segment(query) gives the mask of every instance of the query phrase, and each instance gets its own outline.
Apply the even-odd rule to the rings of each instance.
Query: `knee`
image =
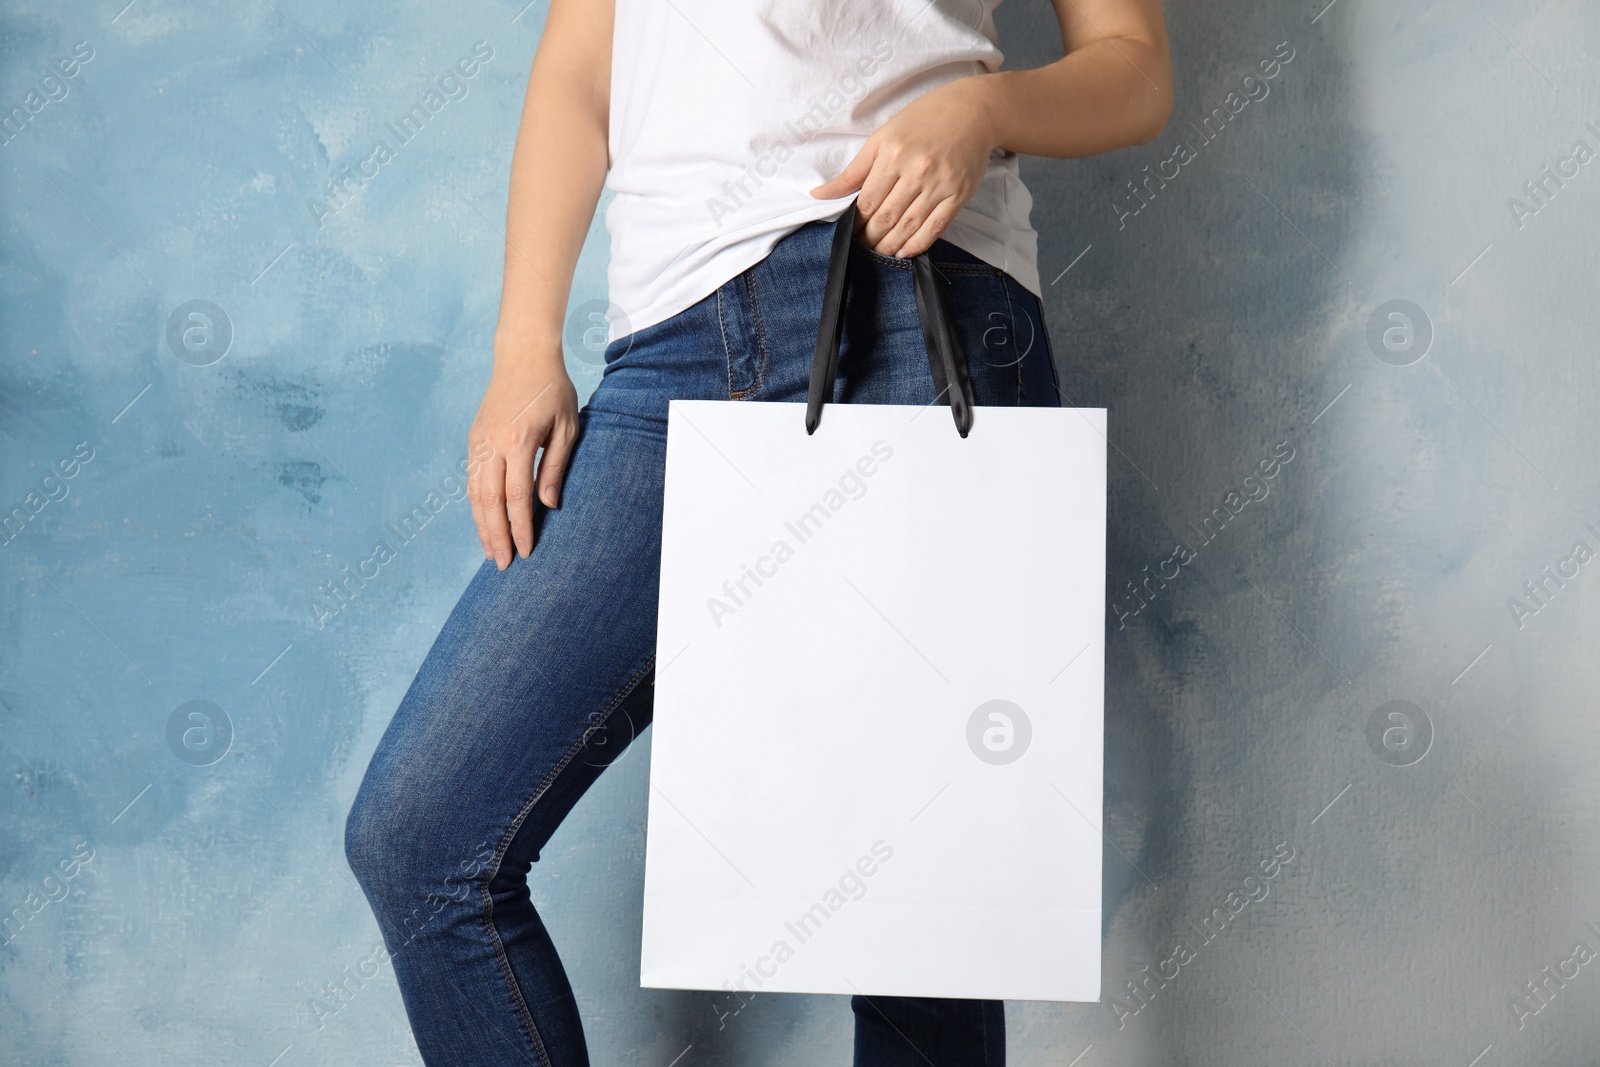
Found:
[[[458,798],[429,801],[428,793],[403,779],[392,781],[369,770],[345,819],[344,850],[349,867],[377,909],[395,912],[425,905],[441,908],[467,899],[475,882],[486,877],[494,854],[492,842],[474,840],[462,820],[467,814]]]
[[[344,854],[351,870],[360,884],[370,893],[380,889],[392,872],[393,861],[402,846],[394,830],[392,815],[377,799],[369,776],[362,784],[346,817],[344,829]]]
[[[374,900],[396,899],[411,895],[411,889],[426,880],[426,872],[431,865],[430,846],[426,836],[417,832],[419,824],[428,825],[433,821],[415,798],[369,769],[345,820],[344,849],[346,859],[357,880]]]

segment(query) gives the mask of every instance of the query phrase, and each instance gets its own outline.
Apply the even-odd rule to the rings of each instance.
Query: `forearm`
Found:
[[[1077,158],[1151,141],[1167,123],[1172,109],[1172,80],[1166,48],[1131,39],[1102,38],[1074,50],[1057,62],[1036,69],[998,72],[966,80],[990,124],[995,145],[1019,153],[1056,158]]]
[[[577,13],[557,4],[552,10],[531,71],[523,114],[513,153],[507,213],[504,282],[494,346],[495,367],[532,360],[561,360],[560,338],[574,270],[608,169],[608,101],[610,21],[606,16],[602,65],[593,9]]]

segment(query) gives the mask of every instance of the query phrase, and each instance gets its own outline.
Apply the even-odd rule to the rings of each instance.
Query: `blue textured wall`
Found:
[[[1154,144],[1079,163],[1028,160],[1053,337],[1071,399],[1109,408],[1113,451],[1107,729],[1106,1004],[1010,1004],[1013,1063],[1589,1065],[1600,1040],[1596,683],[1600,422],[1596,422],[1600,193],[1599,18],[1589,4],[1460,0],[1405,4],[1203,0],[1171,11],[1180,93],[1173,124]],[[0,758],[5,764],[0,874],[0,1056],[29,1065],[418,1063],[376,927],[341,857],[342,821],[373,746],[480,555],[456,474],[488,365],[510,147],[545,4],[197,3],[5,4],[0,109],[14,114],[5,130],[0,503],[12,517],[0,548]],[[844,998],[761,996],[720,1031],[709,995],[636,989],[647,737],[587,797],[536,868],[532,891],[568,961],[599,1064],[847,1063],[851,1020]],[[1054,29],[1047,5],[1010,2],[999,15],[1012,66],[1046,61]],[[596,225],[575,282],[573,305],[604,297],[604,232]],[[347,605],[325,592],[382,541],[391,548]],[[586,396],[598,367],[576,350],[570,368]],[[420,100],[428,118],[409,134],[391,128]]]

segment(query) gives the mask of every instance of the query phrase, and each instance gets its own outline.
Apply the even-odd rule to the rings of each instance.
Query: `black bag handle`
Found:
[[[972,427],[974,400],[963,347],[952,322],[944,281],[926,252],[911,257],[915,298],[930,370],[938,395],[936,402],[948,402],[960,437],[966,438]],[[806,410],[807,435],[814,433],[819,424],[823,405],[831,396],[838,368],[849,260],[857,211],[854,199],[837,221],[834,231]]]

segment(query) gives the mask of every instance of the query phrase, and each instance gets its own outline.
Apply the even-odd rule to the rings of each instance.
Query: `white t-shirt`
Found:
[[[810,221],[836,217],[850,199],[816,200],[807,191],[838,175],[873,132],[915,98],[951,80],[995,71],[1003,61],[992,16],[994,0],[615,0],[607,186],[614,194],[605,216],[611,239],[609,340],[665,319],[687,308],[768,255],[781,236]],[[1009,274],[1038,295],[1037,236],[1030,223],[1031,196],[1019,177],[1017,155],[996,150],[979,189],[940,236]]]

